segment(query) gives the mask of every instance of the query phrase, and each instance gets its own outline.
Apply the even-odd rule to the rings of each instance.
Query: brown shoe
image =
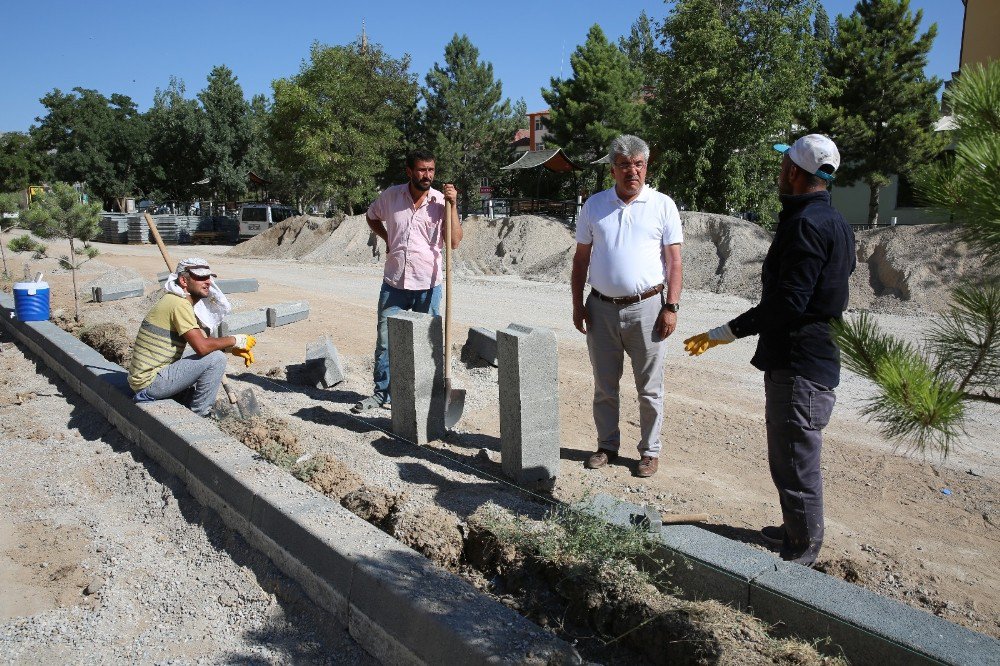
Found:
[[[585,467],[589,469],[595,469],[600,468],[617,459],[619,453],[600,449],[595,454],[590,455],[585,464]]]
[[[658,467],[658,457],[642,456],[638,466],[635,471],[635,476],[641,478],[646,478],[656,474]]]

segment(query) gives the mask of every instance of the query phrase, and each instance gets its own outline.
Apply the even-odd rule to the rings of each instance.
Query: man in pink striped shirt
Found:
[[[387,257],[379,300],[374,372],[374,393],[354,405],[352,412],[359,413],[378,407],[388,407],[390,403],[390,389],[387,317],[400,311],[407,310],[439,315],[442,275],[442,250],[444,242],[445,199],[451,203],[451,249],[457,248],[462,238],[462,229],[457,212],[457,190],[452,184],[445,184],[443,193],[431,187],[435,172],[435,158],[430,152],[418,150],[408,154],[406,161],[407,183],[387,188],[370,207],[367,213],[367,222],[373,232],[387,243]]]

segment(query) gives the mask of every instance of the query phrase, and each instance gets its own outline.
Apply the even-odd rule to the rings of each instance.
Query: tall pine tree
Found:
[[[550,107],[550,115],[546,123],[550,133],[548,141],[562,148],[570,158],[584,164],[604,156],[612,139],[621,134],[642,134],[642,107],[641,102],[642,72],[618,46],[609,42],[600,26],[595,23],[589,30],[585,42],[576,48],[570,58],[572,75],[565,79],[551,78],[551,89],[542,89],[542,96]],[[635,57],[640,57],[641,45],[636,43]],[[593,183],[593,189],[600,189],[602,182]]]
[[[849,17],[838,16],[836,33],[827,54],[822,85],[823,105],[820,121],[838,145],[843,159],[836,181],[843,184],[864,182],[870,190],[868,224],[877,223],[880,190],[887,185],[892,174],[905,174],[934,156],[944,148],[943,139],[934,135],[933,125],[939,114],[936,92],[942,82],[924,75],[928,54],[937,32],[933,23],[924,34],[917,36],[923,12],[911,13],[908,0],[860,0]]]
[[[208,76],[207,87],[197,95],[204,109],[207,122],[206,142],[204,148],[206,160],[206,176],[210,178],[211,185],[228,200],[246,191],[248,161],[254,129],[249,107],[237,78],[228,67],[221,65],[213,68]]]
[[[470,188],[475,190],[476,197],[481,179],[497,177],[500,168],[511,161],[511,144],[523,112],[523,103],[515,109],[503,95],[501,82],[495,79],[492,63],[479,61],[479,51],[467,36],[455,34],[445,48],[444,65],[436,63],[426,77],[426,88],[422,91],[426,102],[425,118],[428,136],[436,156],[437,176],[454,182],[461,193],[463,210],[469,211]]]
[[[668,192],[687,208],[727,214],[748,212],[765,215],[778,209],[774,181],[777,165],[771,145],[779,138],[789,136],[794,122],[807,108],[819,65],[811,24],[815,4],[813,0],[678,0],[661,26],[660,35],[665,51],[658,61],[656,90],[651,102],[659,122],[653,125],[662,154],[652,165],[663,191]]]

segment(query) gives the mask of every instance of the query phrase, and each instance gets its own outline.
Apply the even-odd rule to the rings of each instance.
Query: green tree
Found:
[[[149,164],[145,185],[147,195],[159,200],[188,200],[195,195],[198,187],[192,184],[204,178],[208,165],[205,153],[206,138],[209,131],[208,119],[197,100],[185,98],[185,84],[179,79],[171,76],[166,89],[156,89],[152,106],[145,115],[149,136],[148,144]]]
[[[9,231],[15,227],[17,222],[17,218],[8,218],[7,215],[12,215],[19,212],[20,208],[17,194],[13,193],[0,193],[0,233],[4,233]],[[6,259],[6,253],[4,249],[4,244],[0,241],[0,257],[2,257],[3,269],[3,277],[9,277],[8,267]]]
[[[576,48],[570,58],[572,74],[568,79],[551,78],[551,88],[542,90],[542,95],[550,108],[550,115],[546,123],[551,142],[565,151],[570,158],[585,165],[605,155],[611,140],[620,134],[643,134],[641,94],[643,74],[617,46],[609,42],[599,25],[595,24],[589,30],[585,42]],[[592,175],[598,180],[584,185],[589,189],[602,189],[606,174],[592,169],[584,174],[585,180]]]
[[[17,132],[11,132],[0,136],[0,191],[11,191],[22,190],[31,185],[37,185],[47,179],[49,173],[48,164],[45,153],[36,146],[30,135]]]
[[[273,81],[274,101],[268,124],[271,148],[277,166],[296,193],[298,206],[304,207],[307,203],[332,196],[349,212],[373,199],[376,194],[378,178],[387,168],[389,157],[400,150],[400,134],[397,123],[406,106],[413,97],[416,83],[409,71],[409,56],[393,60],[378,44],[358,42],[342,46],[325,46],[315,42],[311,48],[309,60],[294,77]]]
[[[86,183],[89,190],[108,205],[115,203],[120,207],[122,199],[136,188],[137,175],[142,167],[144,138],[142,121],[135,104],[128,96],[115,93],[109,98],[94,90],[77,87],[67,95],[56,89],[40,99],[47,112],[29,132],[41,151],[54,151],[51,158],[53,176],[62,181]]]
[[[80,265],[98,254],[97,249],[88,244],[100,231],[100,203],[82,203],[80,192],[67,183],[58,182],[53,184],[51,191],[38,197],[24,214],[26,225],[34,234],[43,238],[62,238],[68,240],[70,252],[61,258],[61,264],[72,272],[72,279],[76,322],[80,321],[79,299],[76,276],[76,272]],[[76,241],[82,241],[82,247],[77,248]]]
[[[205,170],[204,177],[208,177],[213,187],[229,199],[234,194],[241,194],[246,191],[246,176],[254,151],[253,142],[255,138],[254,123],[249,103],[245,99],[242,88],[232,71],[224,65],[213,67],[209,74],[207,86],[198,95],[204,110],[207,123],[205,141],[202,152],[205,158]]]
[[[827,54],[822,84],[823,108],[820,115],[823,128],[832,136],[845,158],[837,174],[839,184],[865,183],[870,190],[868,224],[877,224],[880,190],[887,185],[892,174],[906,174],[944,149],[943,140],[932,131],[939,114],[936,93],[942,83],[939,79],[926,77],[927,56],[937,32],[936,24],[932,24],[924,34],[918,36],[923,11],[911,12],[908,0],[860,0],[849,17],[838,16],[836,32]]]
[[[795,120],[806,110],[819,65],[811,21],[816,3],[812,0],[678,0],[658,31],[665,51],[657,60],[656,88],[650,104],[657,120],[652,127],[661,156],[650,165],[663,190],[671,193],[685,208],[719,213],[754,212],[767,217],[779,208],[774,183],[776,164],[771,144],[790,135]]]
[[[624,35],[619,38],[618,45],[634,69],[640,72],[643,87],[650,87],[654,82],[655,63],[658,55],[654,33],[654,25],[644,9],[631,27],[628,35]]]
[[[479,60],[479,51],[467,36],[455,34],[445,48],[443,65],[435,63],[426,76],[423,94],[426,104],[426,128],[436,157],[437,177],[454,182],[461,193],[463,210],[468,211],[469,193],[474,187],[477,198],[479,184],[483,178],[493,179],[500,175],[500,168],[511,161],[511,143],[524,112],[522,103],[514,107],[503,95],[501,81],[495,80],[492,63]]]
[[[945,95],[956,122],[954,159],[925,167],[914,174],[917,191],[930,203],[953,216],[970,245],[982,251],[988,269],[973,282],[959,286],[952,294],[952,306],[932,327],[922,348],[907,344],[881,331],[872,319],[865,315],[837,327],[836,336],[848,367],[877,384],[878,393],[867,406],[867,412],[879,425],[884,434],[919,450],[935,448],[945,456],[962,433],[966,407],[971,400],[1000,404],[1000,283],[996,270],[1000,265],[1000,69],[1000,62],[994,60],[985,68],[979,65],[966,66]]]

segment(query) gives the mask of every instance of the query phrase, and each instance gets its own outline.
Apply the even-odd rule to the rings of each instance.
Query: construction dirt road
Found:
[[[469,326],[503,328],[512,323],[552,328],[558,337],[562,465],[553,496],[568,502],[599,491],[674,513],[709,513],[707,529],[767,549],[757,535],[759,527],[780,521],[780,510],[767,468],[761,374],[748,364],[755,343],[745,339],[691,359],[683,354],[682,339],[725,322],[751,306],[766,236],[752,227],[720,233],[718,219],[687,219],[686,291],[666,362],[664,446],[659,472],[649,480],[632,477],[637,451],[627,444],[617,463],[601,470],[585,470],[582,463],[596,445],[591,409],[592,377],[584,339],[572,326],[566,266],[573,237],[564,229],[550,233],[558,241],[546,251],[529,252],[543,243],[523,229],[482,231],[467,228],[455,278],[455,377],[468,391],[465,414],[455,433],[422,449],[389,437],[390,412],[382,409],[358,419],[348,408],[370,390],[381,257],[359,225],[349,238],[336,236],[336,224],[317,220],[279,233],[232,248],[217,246],[172,248],[174,255],[205,255],[220,277],[259,279],[260,291],[231,296],[236,312],[300,299],[310,303],[310,319],[262,333],[254,350],[258,363],[247,371],[233,358],[228,373],[238,387],[253,386],[267,413],[285,418],[305,450],[336,456],[369,484],[409,493],[411,501],[433,503],[463,519],[489,499],[515,510],[537,514],[538,500],[500,484],[497,369],[458,364],[458,349]],[[1000,409],[973,404],[966,425],[967,435],[947,459],[907,454],[888,441],[860,413],[873,388],[865,381],[845,370],[832,422],[826,430],[824,457],[827,538],[818,566],[823,571],[987,634],[1000,638],[1000,461],[997,457]],[[884,329],[915,342],[934,320],[932,313],[954,276],[928,269],[934,262],[926,257],[911,271],[888,267],[886,256],[934,246],[927,238],[896,237],[896,245],[858,238],[877,257],[860,265],[864,280],[851,297],[873,310]],[[142,276],[150,294],[163,265],[154,246],[97,245],[102,255],[84,266],[79,285]],[[328,334],[348,365],[348,380],[331,390],[317,390],[294,383],[294,368],[304,361],[306,344]],[[83,303],[84,324],[121,323],[132,336],[155,296],[101,304]],[[70,276],[47,259],[32,262],[31,270],[46,270],[56,307],[72,315]],[[638,412],[630,370],[625,366],[622,409],[622,442],[638,441]],[[945,267],[975,261],[946,254],[933,260]],[[743,273],[718,263],[743,253]],[[713,240],[716,256],[695,241],[697,233]],[[14,259],[18,276],[24,260]]]

